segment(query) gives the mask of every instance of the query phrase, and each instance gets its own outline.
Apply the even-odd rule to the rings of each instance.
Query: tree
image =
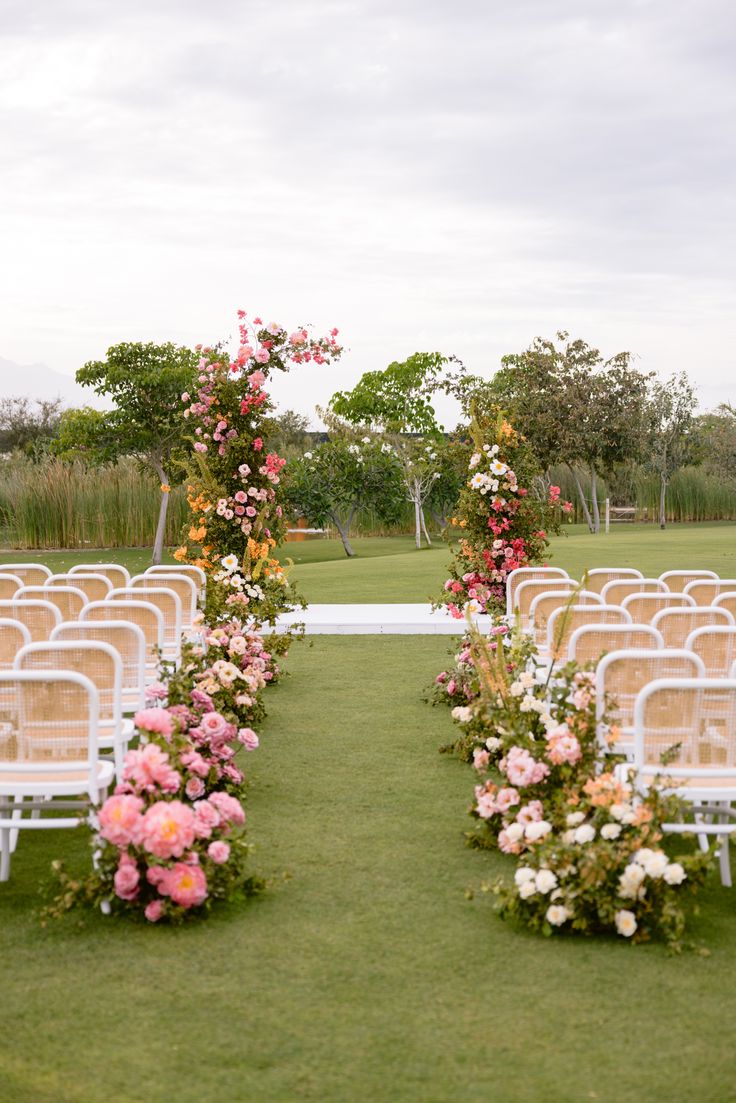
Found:
[[[700,464],[709,472],[724,480],[733,480],[736,470],[736,409],[727,403],[722,403],[717,408],[694,419],[692,429],[688,435],[689,443],[689,462]]]
[[[121,343],[108,349],[105,360],[88,362],[76,374],[77,382],[112,400],[115,406],[114,410],[101,414],[88,408],[65,418],[58,451],[67,454],[74,443],[74,432],[79,431],[80,446],[92,462],[110,462],[123,455],[137,456],[155,474],[160,483],[162,493],[152,559],[154,564],[161,563],[170,485],[176,478],[175,455],[184,443],[187,424],[182,415],[182,394],[193,386],[199,362],[198,352],[171,344],[137,343]]]
[[[9,452],[19,450],[29,454],[49,443],[57,434],[62,412],[62,402],[60,398],[48,400],[41,399],[33,400],[27,397],[6,397],[0,399],[0,452]]]
[[[277,415],[270,419],[268,439],[270,446],[282,455],[301,454],[308,445],[310,426],[309,418],[292,410],[286,410],[282,413]]]
[[[381,520],[389,524],[398,520],[401,495],[400,468],[392,448],[368,437],[359,440],[347,434],[334,433],[328,440],[305,452],[302,458],[289,463],[287,468],[286,499],[291,510],[307,519],[310,523],[321,526],[330,520],[338,530],[347,556],[352,558],[355,554],[349,539],[349,531],[356,514],[362,509],[372,509]]]
[[[651,389],[650,407],[651,427],[649,442],[649,465],[660,477],[659,525],[664,531],[666,524],[666,494],[668,485],[673,474],[684,462],[688,445],[688,433],[693,421],[693,413],[696,403],[694,389],[686,373],[672,375],[666,382],[656,381]]]

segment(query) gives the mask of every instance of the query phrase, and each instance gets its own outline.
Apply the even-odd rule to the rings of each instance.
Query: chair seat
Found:
[[[64,773],[52,770],[35,772],[0,769],[0,797],[4,795],[11,796],[38,792],[60,794],[68,793],[75,794],[85,789],[90,775],[85,768]],[[97,782],[99,787],[104,788],[114,780],[114,766],[112,762],[101,760],[97,762]]]

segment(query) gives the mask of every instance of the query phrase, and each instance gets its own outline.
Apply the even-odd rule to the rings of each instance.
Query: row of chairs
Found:
[[[145,704],[145,685],[157,677],[160,657],[177,659],[183,631],[191,627],[205,579],[201,570],[187,566],[155,568],[131,579],[126,569],[116,564],[79,565],[64,575],[54,575],[40,564],[11,564],[4,573],[21,582],[11,598],[0,602],[0,671],[0,881],[7,879],[20,828],[75,827],[81,816],[59,814],[96,805],[119,774],[133,729],[131,715]],[[29,582],[20,571],[42,571],[44,583]],[[77,600],[66,607],[57,598],[71,590]],[[41,590],[41,597],[24,595],[28,589]],[[76,581],[92,584],[88,590],[76,585]]]

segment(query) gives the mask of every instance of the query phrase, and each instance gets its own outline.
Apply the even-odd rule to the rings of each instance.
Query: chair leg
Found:
[[[10,872],[11,849],[10,844],[11,829],[5,827],[0,829],[0,883],[9,880]]]
[[[719,848],[718,852],[721,882],[724,887],[732,887],[732,881],[730,859],[730,849],[729,845],[730,839],[730,834],[725,834],[719,837]]]

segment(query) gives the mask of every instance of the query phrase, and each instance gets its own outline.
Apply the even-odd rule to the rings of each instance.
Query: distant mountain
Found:
[[[88,405],[103,408],[110,405],[102,400],[89,388],[84,388],[78,385],[72,376],[65,375],[52,369],[43,363],[21,365],[0,356],[0,397],[26,396],[32,399],[51,399],[60,397],[66,407]]]

